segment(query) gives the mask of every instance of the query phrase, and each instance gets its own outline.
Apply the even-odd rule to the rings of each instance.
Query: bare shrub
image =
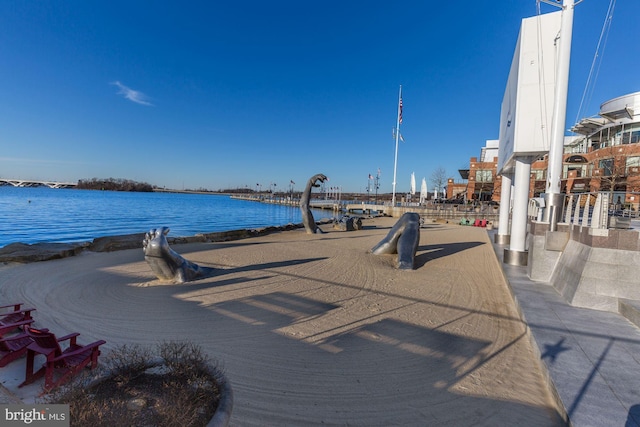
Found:
[[[101,361],[103,367],[102,371],[107,371],[113,376],[115,381],[125,381],[133,376],[137,375],[146,369],[153,359],[154,355],[151,348],[135,344],[131,345],[125,344],[111,351],[108,356]]]
[[[196,344],[188,342],[164,342],[152,348],[136,345],[127,345],[116,348],[106,357],[97,374],[89,371],[66,385],[56,390],[45,401],[49,403],[65,403],[70,405],[71,426],[109,426],[132,425],[177,426],[205,426],[212,417],[220,399],[221,371]]]

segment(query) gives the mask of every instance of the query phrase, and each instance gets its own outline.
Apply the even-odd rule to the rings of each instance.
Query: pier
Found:
[[[477,219],[485,219],[493,225],[498,225],[498,206],[486,204],[452,204],[428,202],[424,204],[399,202],[394,206],[387,202],[383,204],[354,200],[311,199],[310,204],[311,209],[319,209],[332,210],[338,215],[369,216],[382,216],[401,217],[404,213],[411,212],[418,213],[424,221],[451,223],[459,223],[463,221],[472,223]],[[299,198],[261,196],[255,195],[231,195],[232,198],[250,201],[299,207]]]

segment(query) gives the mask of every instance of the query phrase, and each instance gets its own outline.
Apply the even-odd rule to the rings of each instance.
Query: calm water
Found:
[[[16,242],[28,243],[47,242],[68,242],[89,241],[97,237],[145,232],[153,228],[168,226],[171,230],[168,236],[190,236],[200,233],[302,223],[300,208],[231,199],[229,196],[169,193],[136,193],[65,189],[33,188],[18,188],[10,186],[0,186],[0,247]],[[314,216],[316,220],[333,216],[331,211],[314,210]]]

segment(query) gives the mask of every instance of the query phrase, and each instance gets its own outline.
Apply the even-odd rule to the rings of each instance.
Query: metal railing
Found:
[[[567,224],[571,224],[598,229],[621,228],[631,228],[631,219],[636,219],[640,217],[639,212],[631,206],[611,203],[610,198],[611,193],[607,191],[605,192],[575,193],[566,195],[565,198],[560,222]],[[530,199],[528,209],[528,215],[530,219],[541,220],[544,207],[544,199],[540,197]]]

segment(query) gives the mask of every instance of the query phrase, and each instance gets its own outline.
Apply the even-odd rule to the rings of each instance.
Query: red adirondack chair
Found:
[[[31,314],[31,312],[35,310],[34,308],[22,309],[21,307],[23,303],[0,306],[0,311],[4,311],[0,315],[0,337],[3,337],[7,333],[23,327],[32,323],[33,321]],[[7,311],[10,307],[12,310]]]
[[[33,341],[29,335],[26,332],[22,331],[21,332],[10,336],[5,336],[4,338],[0,338],[0,367],[3,367],[26,354],[29,346]],[[42,329],[43,331],[48,332],[48,329]]]
[[[0,367],[4,367],[11,362],[21,357],[27,353],[27,348],[33,341],[25,332],[10,336],[0,338]]]
[[[93,369],[98,366],[99,346],[106,343],[103,339],[84,346],[77,343],[76,339],[81,334],[73,333],[57,339],[53,333],[43,330],[32,328],[26,328],[26,333],[33,341],[28,347],[26,379],[20,386],[29,384],[41,377],[45,377],[44,393],[48,392],[67,381],[75,374],[80,371],[88,365]],[[44,364],[37,372],[33,373],[33,365],[35,354],[42,354],[46,356],[46,360]],[[63,351],[59,343],[64,341],[69,341],[69,346]]]

